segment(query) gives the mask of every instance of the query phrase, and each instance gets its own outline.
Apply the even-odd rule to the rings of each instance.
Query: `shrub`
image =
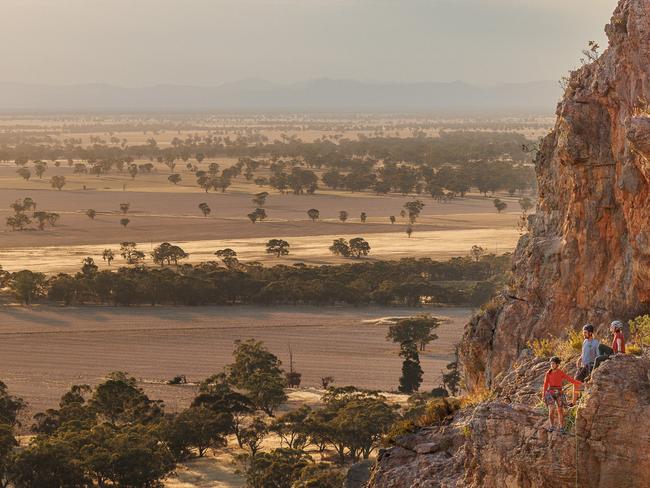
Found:
[[[435,398],[427,403],[422,416],[417,420],[417,424],[423,427],[433,425],[439,424],[443,422],[461,408],[461,400],[456,398],[445,397],[443,398]]]
[[[549,339],[546,338],[542,339],[536,339],[527,343],[528,346],[532,351],[535,357],[540,358],[549,358],[555,355],[557,351],[558,347],[558,343],[557,339]]]
[[[483,386],[483,387],[478,388],[466,395],[461,398],[461,407],[469,407],[477,405],[491,399],[493,395],[491,391],[487,388]]]
[[[540,358],[549,358],[553,356],[558,356],[565,360],[569,360],[577,354],[581,352],[583,339],[581,333],[575,330],[568,330],[566,340],[561,340],[558,338],[552,338],[536,339],[527,343],[528,346],[532,351],[535,357]]]
[[[413,421],[404,419],[394,423],[382,439],[382,445],[386,447],[395,445],[397,438],[401,437],[405,435],[415,433],[420,427]]]
[[[634,355],[639,356],[643,354],[643,350],[642,349],[639,345],[633,343],[626,345],[626,353]]]
[[[634,319],[629,321],[630,330],[635,343],[642,349],[645,344],[650,344],[650,315],[646,315],[642,316],[639,316]]]

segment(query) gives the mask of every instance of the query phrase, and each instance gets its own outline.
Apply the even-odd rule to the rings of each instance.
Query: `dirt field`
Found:
[[[186,407],[195,392],[195,386],[169,386],[164,383],[177,374],[185,374],[189,381],[198,381],[221,370],[230,361],[234,340],[253,338],[261,340],[286,363],[291,344],[296,369],[303,374],[303,387],[318,387],[322,376],[334,376],[338,385],[352,385],[389,391],[396,388],[401,366],[397,347],[385,340],[388,324],[376,322],[381,318],[403,316],[426,312],[446,319],[437,332],[439,337],[422,356],[422,366],[425,372],[423,390],[438,386],[440,372],[449,361],[453,345],[461,338],[463,326],[471,313],[469,309],[335,308],[260,308],[256,307],[138,308],[91,307],[59,308],[44,306],[35,308],[0,307],[0,379],[6,382],[11,392],[25,398],[30,404],[29,414],[55,405],[60,395],[72,385],[81,383],[96,384],[109,372],[117,370],[127,371],[138,379],[151,397],[163,399],[171,410]]]
[[[83,257],[92,256],[101,266],[101,252],[108,247],[117,251],[121,241],[134,241],[146,252],[164,240],[181,245],[190,255],[190,263],[211,259],[216,248],[231,247],[245,260],[274,262],[265,252],[264,243],[271,238],[285,238],[291,245],[291,254],[283,261],[317,264],[342,262],[328,251],[328,247],[335,238],[365,237],[372,247],[371,259],[392,259],[408,256],[442,259],[467,254],[472,245],[480,245],[492,252],[512,251],[518,239],[516,224],[519,217],[517,199],[502,197],[510,206],[507,212],[498,215],[490,199],[474,195],[442,204],[424,196],[425,207],[410,239],[405,235],[406,222],[398,215],[408,197],[326,192],[311,196],[271,194],[265,207],[269,217],[264,222],[253,224],[245,217],[253,208],[251,197],[258,189],[250,186],[245,190],[206,194],[194,188],[194,192],[61,190],[38,190],[2,189],[0,195],[6,204],[0,211],[0,221],[10,215],[9,202],[29,196],[36,201],[39,209],[60,213],[61,218],[55,227],[48,226],[43,230],[12,231],[6,226],[0,227],[0,264],[7,270],[14,271],[27,268],[50,273],[76,271]],[[119,205],[122,201],[130,203],[128,228],[120,227]],[[306,212],[309,208],[318,208],[322,217],[316,223],[308,219]],[[202,202],[207,202],[213,211],[207,219],[201,215],[197,205]],[[349,220],[343,223],[338,220],[339,210],[349,211]],[[93,221],[84,214],[87,208],[96,209],[97,215]],[[368,222],[360,223],[360,212],[367,212]],[[397,224],[391,225],[389,221],[390,214],[397,216]],[[123,264],[119,255],[113,266]]]

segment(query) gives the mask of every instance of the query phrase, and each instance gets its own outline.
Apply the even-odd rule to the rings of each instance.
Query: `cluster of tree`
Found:
[[[267,144],[241,139],[237,142],[209,135],[177,140],[171,147],[160,148],[155,140],[150,139],[146,145],[117,147],[98,144],[88,147],[72,144],[50,147],[26,145],[7,149],[2,157],[15,160],[20,175],[28,180],[32,173],[25,165],[30,157],[34,159],[33,170],[41,178],[47,164],[41,159],[66,159],[75,173],[105,174],[114,169],[120,172],[127,171],[133,179],[140,173],[149,173],[155,168],[152,163],[135,164],[134,160],[146,158],[167,166],[172,173],[167,177],[171,183],[178,184],[182,179],[181,174],[175,171],[177,161],[183,161],[188,171],[194,173],[198,186],[207,191],[226,191],[233,179],[243,174],[246,180],[269,186],[282,192],[313,193],[318,189],[319,177],[311,168],[326,169],[319,179],[328,188],[355,191],[372,190],[379,194],[391,192],[422,194],[426,192],[439,199],[464,196],[472,187],[485,194],[502,190],[512,193],[533,188],[535,184],[534,170],[526,162],[528,155],[523,148],[529,142],[521,135],[512,132],[441,132],[440,137],[387,138],[362,136],[357,140],[340,139],[336,142],[321,140],[305,143],[294,137]],[[218,163],[212,162],[205,171],[197,166],[207,159],[221,156],[240,157],[236,164],[219,172]],[[270,177],[255,177],[255,172],[263,164],[270,168]],[[65,177],[57,177],[51,181],[54,188],[65,186]],[[260,156],[270,158],[263,161],[252,159]]]
[[[36,414],[31,429],[35,435],[27,447],[19,448],[13,433],[17,412],[24,407],[24,402],[8,394],[3,383],[0,387],[0,433],[0,484],[17,488],[40,487],[75,487],[82,488],[94,486],[139,487],[152,488],[161,486],[161,480],[170,474],[175,466],[175,458],[169,444],[167,431],[174,420],[173,416],[166,416],[161,402],[150,400],[142,390],[136,386],[134,379],[123,373],[114,373],[94,389],[84,385],[75,385],[62,397],[58,408]]]
[[[254,158],[267,155],[290,158],[304,158],[309,165],[318,168],[325,166],[348,169],[356,165],[355,158],[364,155],[378,160],[389,158],[396,161],[408,161],[418,164],[437,166],[447,163],[456,164],[468,161],[510,159],[516,162],[526,161],[529,156],[523,148],[529,141],[522,135],[514,132],[478,131],[441,131],[438,137],[368,137],[361,135],[355,140],[340,138],[336,141],[321,139],[306,143],[295,137],[288,137],[270,142],[262,141],[259,137],[243,136],[234,139],[212,135],[189,135],[184,139],[174,138],[170,147],[161,148],[155,139],[150,138],[146,144],[130,146],[126,144],[116,145],[97,140],[90,146],[84,147],[79,139],[69,138],[62,142],[46,141],[22,141],[18,144],[3,146],[0,151],[0,161],[16,161],[16,165],[23,166],[30,160],[44,165],[46,160],[56,162],[66,159],[71,167],[75,160],[87,161],[90,166],[98,165],[123,169],[135,159],[156,160],[169,166],[172,171],[177,159],[186,164],[193,158],[199,163],[206,158],[229,157],[241,158],[245,167],[253,171],[259,163]]]
[[[360,237],[351,238],[349,242],[343,238],[335,239],[329,248],[332,254],[347,257],[359,258],[363,256],[367,256],[370,252],[371,248],[368,242],[364,239]]]
[[[81,271],[73,275],[63,273],[50,277],[27,270],[11,273],[0,273],[2,284],[22,302],[27,304],[40,297],[65,304],[78,303],[96,303],[121,305],[142,304],[173,304],[196,305],[219,304],[258,304],[267,305],[290,304],[349,304],[354,305],[369,304],[418,306],[424,303],[478,306],[490,299],[498,287],[502,285],[510,260],[509,256],[480,255],[478,259],[470,257],[461,257],[442,262],[426,259],[404,259],[397,261],[363,262],[329,266],[283,265],[265,267],[257,263],[239,263],[233,250],[220,250],[224,266],[216,262],[207,262],[195,265],[180,264],[175,268],[164,267],[150,268],[139,265],[111,270],[98,270],[92,259],[84,264]],[[130,243],[124,243],[122,251],[126,262],[139,263],[145,255]],[[268,250],[277,255],[288,251],[281,240]],[[178,255],[172,246],[169,250],[175,254],[160,259],[173,261]],[[111,254],[104,259],[114,258]]]
[[[285,390],[287,382],[281,361],[260,342],[252,340],[236,342],[232,363],[225,370],[202,381],[194,398],[188,407],[176,413],[167,412],[162,401],[150,399],[133,378],[123,372],[114,372],[94,388],[87,385],[74,385],[62,396],[58,406],[34,415],[31,430],[34,436],[26,447],[18,447],[14,432],[19,412],[25,408],[25,401],[9,394],[6,385],[0,381],[0,485],[17,488],[40,487],[71,487],[112,486],[126,488],[159,488],[178,463],[191,457],[203,457],[208,451],[226,447],[231,434],[244,452],[239,458],[248,488],[338,488],[344,479],[341,467],[345,462],[368,458],[395,422],[402,419],[399,408],[377,392],[359,390],[353,387],[329,387],[323,395],[320,408],[304,406],[275,417],[276,409],[288,399]],[[328,453],[334,454],[338,466],[323,462],[315,462],[306,450],[310,446],[326,458]],[[272,433],[280,438],[280,447],[269,451],[262,450],[263,442]]]
[[[28,225],[35,221],[39,230],[44,230],[46,224],[54,226],[61,216],[58,213],[36,210],[37,204],[32,198],[27,197],[22,200],[18,199],[10,205],[15,214],[6,218],[6,225],[10,227],[14,231],[21,230],[25,230]],[[30,217],[29,211],[32,212]]]

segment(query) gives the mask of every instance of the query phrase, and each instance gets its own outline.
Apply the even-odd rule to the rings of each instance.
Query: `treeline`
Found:
[[[81,271],[75,274],[61,274],[48,278],[43,274],[26,270],[0,274],[1,284],[23,303],[44,300],[66,304],[79,303],[124,305],[219,305],[242,304],[277,305],[332,305],[336,304],[363,305],[418,306],[425,303],[452,305],[480,305],[491,298],[498,286],[503,283],[510,261],[509,255],[453,258],[445,262],[408,258],[397,261],[380,261],[338,265],[310,266],[302,264],[265,267],[256,263],[245,264],[224,259],[225,267],[216,262],[207,262],[196,265],[184,264],[173,267],[148,268],[143,266],[123,267],[115,271],[105,270],[100,271],[91,258],[86,258]]]
[[[17,173],[27,181],[34,175],[41,178],[48,168],[48,158],[56,168],[65,160],[75,175],[87,173],[98,177],[113,171],[129,174],[132,178],[155,171],[154,161],[167,167],[171,174],[167,177],[171,184],[178,184],[185,178],[177,168],[180,162],[203,191],[224,191],[240,176],[261,186],[269,186],[282,192],[307,193],[312,194],[320,187],[353,191],[373,191],[377,193],[428,194],[439,199],[463,196],[473,187],[484,193],[508,190],[510,194],[533,189],[535,184],[534,169],[525,163],[530,158],[524,148],[528,142],[522,134],[494,132],[443,132],[439,137],[385,138],[360,136],[358,140],[339,139],[338,143],[323,139],[307,143],[294,137],[266,144],[243,135],[235,140],[214,136],[189,136],[185,139],[174,138],[171,147],[160,148],[153,137],[146,145],[130,146],[116,138],[115,144],[96,143],[83,147],[78,140],[70,139],[63,145],[20,144],[0,147],[0,160],[13,160],[18,167]],[[213,161],[202,167],[202,161],[224,156],[240,158],[237,164],[225,168]],[[60,189],[66,184],[64,176],[51,181],[52,187]],[[265,168],[269,171],[259,175],[259,168]],[[26,163],[34,161],[30,169]]]
[[[115,138],[110,144],[98,139],[90,146],[83,146],[80,140],[74,138],[48,144],[23,142],[12,145],[7,144],[0,146],[0,161],[45,160],[73,160],[96,161],[104,160],[123,161],[127,158],[143,159],[172,158],[185,161],[203,156],[207,158],[228,157],[271,157],[304,158],[307,164],[316,167],[350,167],[353,158],[367,157],[379,160],[405,161],[419,165],[436,166],[482,160],[508,159],[517,162],[526,162],[530,157],[523,148],[529,141],[522,134],[511,132],[467,131],[441,131],[440,137],[367,137],[360,135],[357,140],[341,138],[336,142],[329,140],[320,140],[304,142],[295,136],[264,143],[258,136],[242,135],[234,138],[210,135],[203,136],[191,135],[183,139],[174,138],[170,147],[161,148],[153,137],[146,144],[129,146],[125,141]]]

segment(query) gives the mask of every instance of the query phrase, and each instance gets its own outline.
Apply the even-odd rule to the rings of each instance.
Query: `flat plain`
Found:
[[[128,308],[106,307],[66,307],[37,306],[32,308],[0,307],[0,370],[11,391],[30,402],[26,416],[55,406],[59,397],[73,384],[97,384],[111,371],[126,371],[135,377],[151,397],[164,400],[171,410],[187,407],[196,391],[196,382],[220,371],[230,362],[235,339],[259,339],[288,366],[289,346],[293,352],[295,369],[303,374],[302,387],[318,388],[322,377],[333,376],[339,386],[349,385],[386,391],[396,390],[401,368],[397,345],[387,341],[388,317],[403,317],[421,313],[431,313],[444,321],[437,331],[439,339],[433,342],[421,356],[424,373],[423,391],[438,386],[441,372],[452,357],[453,345],[460,340],[464,324],[472,312],[468,309],[456,308],[435,309],[325,307],[138,307]],[[184,373],[193,385],[170,386],[165,383],[173,377]]]

